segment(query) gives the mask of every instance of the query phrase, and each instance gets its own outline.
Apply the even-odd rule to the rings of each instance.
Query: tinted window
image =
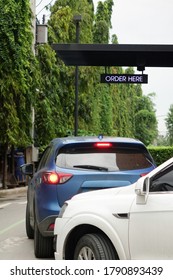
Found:
[[[131,170],[147,168],[152,166],[151,162],[149,161],[147,157],[143,152],[138,149],[134,149],[124,148],[119,149],[115,147],[107,149],[97,149],[93,147],[74,148],[66,148],[64,147],[57,156],[56,162],[57,166],[62,168],[89,169],[93,169],[90,167],[101,167],[105,168],[109,171],[127,170]]]
[[[166,191],[173,191],[173,166],[170,167],[159,174],[153,179],[151,184],[150,189],[151,192]]]
[[[47,147],[43,153],[40,160],[37,170],[38,170],[45,166],[47,160],[51,150],[51,147]]]

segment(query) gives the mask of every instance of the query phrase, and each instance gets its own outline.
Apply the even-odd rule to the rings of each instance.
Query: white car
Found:
[[[140,178],[137,182],[129,186],[89,192],[77,195],[65,203],[61,211],[59,216],[56,220],[54,232],[56,242],[55,259],[60,260],[111,260],[118,259],[122,260],[161,259],[173,259],[173,164],[173,157],[145,176]]]

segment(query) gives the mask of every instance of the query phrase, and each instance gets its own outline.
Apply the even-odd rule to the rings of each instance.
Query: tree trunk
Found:
[[[5,190],[6,189],[8,188],[7,185],[7,171],[8,167],[7,160],[8,144],[9,143],[5,143],[4,147],[3,160],[3,171],[2,186]]]

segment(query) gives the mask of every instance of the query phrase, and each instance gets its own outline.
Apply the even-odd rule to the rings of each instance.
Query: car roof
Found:
[[[133,144],[137,143],[136,144],[145,146],[140,140],[132,138],[124,137],[116,137],[104,136],[100,135],[98,136],[71,136],[60,138],[56,138],[51,141],[52,144],[61,144],[59,143],[66,145],[64,144],[81,143],[90,142],[90,143],[98,141],[109,142],[122,143]]]

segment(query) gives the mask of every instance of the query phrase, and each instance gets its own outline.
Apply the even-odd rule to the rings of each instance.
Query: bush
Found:
[[[148,147],[148,149],[150,153],[155,161],[157,166],[161,164],[170,158],[173,157],[173,148],[172,146],[168,146],[164,147],[159,146],[157,147]]]

